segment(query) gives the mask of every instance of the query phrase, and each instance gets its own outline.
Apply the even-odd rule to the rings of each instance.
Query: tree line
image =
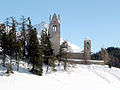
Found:
[[[30,71],[31,72],[33,73],[41,76],[43,72],[43,64],[44,62],[47,66],[46,72],[48,71],[49,67],[52,67],[53,70],[55,70],[55,66],[56,66],[55,62],[57,59],[60,63],[61,59],[62,56],[63,58],[66,54],[64,53],[67,51],[65,51],[67,47],[64,47],[60,48],[60,51],[58,55],[56,56],[53,51],[54,51],[51,46],[52,46],[50,39],[51,38],[49,34],[48,35],[47,30],[43,30],[41,33],[41,39],[39,40],[37,36],[37,32],[36,28],[33,28],[30,17],[26,18],[23,15],[20,19],[20,21],[18,22],[15,17],[12,17],[6,18],[5,23],[1,24],[0,25],[0,46],[4,57],[3,57],[2,61],[2,65],[7,68],[7,69],[6,73],[8,74],[13,73],[13,68],[12,66],[13,62],[13,58],[16,62],[17,67],[17,71],[19,71],[19,67],[20,61],[24,61],[32,65],[32,67]],[[8,55],[10,58],[9,63],[6,59]],[[65,61],[64,69],[66,69],[66,63]],[[67,43],[66,41],[65,43]]]
[[[104,60],[105,58],[105,64],[107,64],[111,67],[112,66],[120,68],[120,48],[116,47],[109,47],[105,49],[101,49],[99,52],[95,53],[92,54],[91,57],[92,60],[102,60],[103,59]],[[106,58],[107,58],[107,59],[106,60]]]

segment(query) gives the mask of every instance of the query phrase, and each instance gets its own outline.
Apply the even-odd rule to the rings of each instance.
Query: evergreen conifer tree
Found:
[[[64,70],[66,70],[67,66],[67,57],[68,57],[67,53],[68,49],[68,45],[67,41],[64,41],[60,46],[60,51],[58,56],[60,57],[58,58],[59,62],[58,67],[61,61],[64,61]]]
[[[21,27],[22,31],[21,29],[21,35],[22,39],[21,37],[22,47],[23,50],[22,51],[22,57],[24,58],[22,58],[24,61],[26,54],[26,44],[27,40],[25,39],[27,39],[27,35],[25,34],[27,34],[26,29],[26,21],[27,21],[25,17],[23,15],[21,19],[22,20]]]
[[[7,33],[6,32],[6,28],[5,24],[1,24],[0,27],[0,45],[1,45],[4,57],[3,58],[3,65],[5,68],[5,61],[8,48],[7,49],[8,45],[8,38],[9,38]]]
[[[15,47],[16,57],[17,70],[18,72],[19,70],[19,64],[20,60],[22,57],[22,44],[20,40],[17,40],[16,43]]]
[[[40,45],[37,37],[37,33],[36,29],[32,29],[29,34],[31,34],[28,36],[30,36],[29,40],[28,49],[28,55],[30,59],[30,62],[33,66],[31,70],[32,73],[36,74],[41,76],[42,74],[42,55],[40,49]]]
[[[44,31],[43,29],[41,36],[41,47],[44,60],[44,63],[47,64],[47,68],[46,72],[48,72],[49,66],[54,67],[51,69],[56,70],[54,69],[55,67],[55,63],[56,57],[54,53],[53,54],[53,50],[51,46],[50,36],[47,32],[47,30]]]
[[[15,51],[16,37],[16,21],[14,17],[11,17],[12,24],[11,22],[12,25],[8,35],[9,35],[9,39],[8,42],[9,48],[8,49],[9,53],[8,53],[10,56],[10,63],[8,65],[7,72],[5,73],[9,73],[7,74],[12,73],[13,73],[12,62],[12,61]]]

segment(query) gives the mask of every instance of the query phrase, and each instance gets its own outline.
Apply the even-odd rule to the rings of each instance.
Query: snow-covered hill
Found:
[[[43,76],[40,76],[34,75],[28,72],[27,68],[27,64],[23,65],[22,63],[21,66],[21,67],[19,72],[15,71],[12,75],[8,77],[9,76],[4,76],[3,73],[5,72],[5,68],[4,68],[0,66],[0,90],[119,90],[120,88],[120,69],[116,68],[111,68],[111,69],[106,66],[96,65],[77,65],[74,67],[69,67],[66,72],[65,70],[64,72],[63,67],[57,67],[57,72],[50,72],[46,74],[45,72],[45,70]],[[47,68],[45,67],[44,67],[44,70]]]

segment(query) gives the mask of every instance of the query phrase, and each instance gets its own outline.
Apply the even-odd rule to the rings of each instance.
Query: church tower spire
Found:
[[[58,18],[60,17],[57,17],[56,13],[55,12],[50,22],[49,27],[49,28],[48,32],[51,38],[50,41],[51,39],[52,47],[54,50],[55,55],[57,55],[59,53],[60,43],[60,22]]]

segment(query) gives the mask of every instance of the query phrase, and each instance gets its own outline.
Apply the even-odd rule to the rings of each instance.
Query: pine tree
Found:
[[[48,66],[48,61],[50,57],[51,55],[52,57],[53,51],[51,47],[50,37],[47,33],[47,29],[46,31],[42,31],[41,40],[41,44],[42,52],[44,56],[44,61]]]
[[[27,21],[28,19],[28,31],[31,31],[33,27],[32,26],[30,17],[28,17]]]
[[[0,27],[0,45],[1,45],[4,56],[3,59],[3,65],[5,68],[5,62],[7,51],[8,47],[7,49],[8,43],[8,38],[9,38],[7,33],[6,32],[6,26],[3,24],[1,24]]]
[[[28,55],[30,59],[30,62],[33,66],[31,70],[32,74],[33,73],[41,76],[42,74],[42,54],[41,54],[39,42],[37,37],[37,33],[36,29],[32,29],[29,34],[31,35],[29,35],[30,37],[28,47]]]
[[[47,64],[47,68],[46,72],[48,72],[49,66],[53,67],[53,70],[55,70],[54,67],[55,69],[55,64],[56,58],[55,53],[54,55],[53,50],[51,46],[50,36],[47,32],[47,30],[44,31],[43,29],[41,36],[41,47],[44,60],[44,63]]]
[[[11,74],[9,73],[13,73],[12,62],[12,61],[15,51],[16,37],[16,21],[14,17],[11,17],[12,24],[11,22],[12,25],[11,28],[9,32],[9,38],[8,42],[9,48],[8,47],[9,53],[8,53],[10,56],[10,63],[8,65],[7,72],[5,73]]]
[[[27,39],[26,41],[27,37],[26,33],[27,35],[26,28],[26,23],[27,21],[25,17],[23,15],[21,19],[22,21],[21,26],[22,32],[21,30],[21,35],[22,39],[21,37],[22,45],[22,50],[23,48],[22,53],[23,61],[25,59],[26,53],[26,48],[27,44],[26,46]]]
[[[67,41],[64,41],[60,46],[59,59],[58,58],[59,62],[58,67],[61,61],[64,61],[64,70],[66,70],[67,66],[67,57],[68,57],[67,53],[68,49],[68,45]]]
[[[28,22],[27,27],[26,40],[27,45],[26,46],[26,50],[28,54],[28,58],[31,59],[29,56],[29,52],[28,51],[30,43],[31,45],[30,41],[31,35],[33,28],[33,26],[32,26],[30,17],[28,17],[27,20]],[[31,60],[30,59],[30,61],[31,61]]]
[[[20,40],[17,40],[16,43],[15,47],[16,57],[17,70],[18,72],[19,70],[19,64],[20,60],[22,57],[22,44]]]
[[[6,18],[5,24],[6,28],[6,33],[9,33],[9,19],[11,18]]]

